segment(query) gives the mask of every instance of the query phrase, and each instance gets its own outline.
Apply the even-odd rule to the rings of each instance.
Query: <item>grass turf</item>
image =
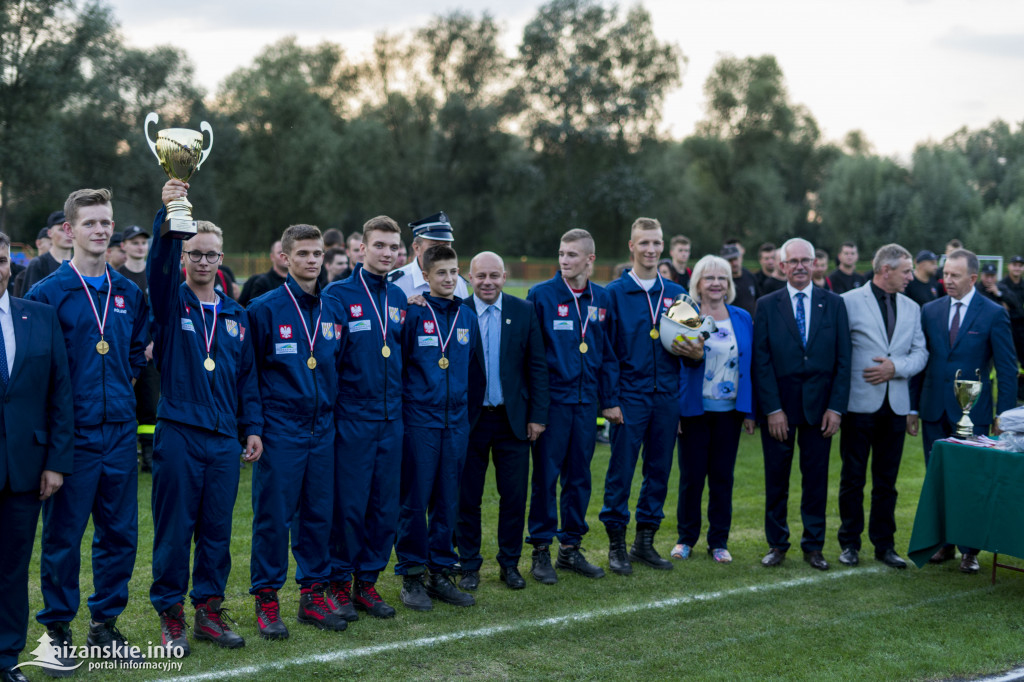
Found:
[[[800,559],[799,472],[795,466],[788,513],[795,547],[781,568],[762,569],[763,472],[759,436],[743,436],[737,465],[729,565],[718,565],[706,555],[703,537],[690,560],[665,573],[637,565],[633,576],[591,580],[562,572],[557,586],[542,586],[527,575],[527,589],[513,593],[499,582],[495,563],[497,496],[491,479],[484,499],[484,566],[476,606],[465,610],[437,603],[432,613],[415,613],[399,605],[400,582],[388,570],[377,584],[383,597],[398,608],[397,618],[379,622],[364,615],[344,633],[324,633],[296,623],[298,589],[292,582],[281,591],[282,611],[292,636],[286,641],[268,642],[258,639],[248,592],[251,525],[251,466],[244,470],[235,509],[232,551],[234,562],[225,599],[247,641],[243,650],[225,651],[195,640],[181,674],[204,674],[252,665],[244,679],[315,678],[426,679],[686,677],[704,679],[932,679],[1002,671],[1024,662],[1024,576],[1001,571],[996,587],[988,583],[992,555],[983,554],[981,575],[960,575],[955,563],[896,572],[874,561],[866,537],[861,566],[852,570],[837,563],[839,443],[835,438],[830,469],[827,557],[834,565],[828,573],[815,572]],[[117,625],[135,645],[159,640],[158,621],[148,602],[152,540],[149,475],[140,475],[140,545],[129,605]],[[908,438],[899,480],[897,550],[905,553],[924,472],[920,438]],[[598,520],[609,446],[599,446],[593,463],[594,491],[588,514],[592,529],[582,546],[590,559],[607,569],[606,537]],[[676,470],[672,473],[665,523],[655,540],[664,556],[675,542]],[[72,628],[78,644],[84,643],[87,610],[83,600],[91,591],[90,546],[83,542],[82,606]],[[176,677],[178,673],[78,671],[92,679]],[[30,586],[32,613],[40,608],[37,537]],[[28,651],[44,631],[34,620],[30,622]],[[528,550],[519,566],[525,574],[530,565]],[[26,671],[33,680],[43,677],[38,667]],[[632,498],[635,502],[640,479],[638,470]],[[439,640],[407,644],[427,637]],[[469,631],[476,635],[445,637]],[[308,660],[323,654],[329,660]]]

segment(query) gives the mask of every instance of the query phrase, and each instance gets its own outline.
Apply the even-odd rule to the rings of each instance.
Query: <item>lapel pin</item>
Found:
[[[511,324],[511,319],[507,318],[506,317],[505,323],[507,324]]]

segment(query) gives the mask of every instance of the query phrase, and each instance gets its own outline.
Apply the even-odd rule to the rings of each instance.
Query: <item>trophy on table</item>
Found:
[[[674,340],[680,340],[684,339],[694,341],[701,337],[706,340],[711,334],[717,331],[717,325],[712,317],[700,315],[699,305],[688,294],[679,294],[675,298],[668,310],[661,316],[659,326],[660,338],[665,349],[670,351]]]
[[[973,423],[969,417],[969,413],[977,401],[981,393],[982,387],[979,370],[975,370],[977,380],[960,380],[961,372],[958,368],[954,382],[954,392],[957,400],[963,412],[963,416],[958,422],[955,429],[955,435],[959,438],[974,439]]]
[[[190,177],[200,168],[212,149],[213,137],[212,127],[205,121],[201,122],[199,131],[182,128],[159,129],[155,143],[149,136],[149,124],[158,122],[159,118],[158,113],[150,112],[145,119],[144,130],[148,144],[168,177],[187,183]],[[167,217],[160,230],[161,235],[177,239],[188,239],[196,235],[197,228],[191,212],[192,206],[187,198],[183,197],[172,201],[167,206]],[[204,132],[209,133],[209,145],[203,148]]]

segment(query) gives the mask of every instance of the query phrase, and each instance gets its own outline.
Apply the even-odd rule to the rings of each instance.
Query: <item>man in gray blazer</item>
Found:
[[[911,255],[903,246],[888,244],[878,249],[873,260],[873,278],[868,284],[842,294],[847,311],[852,348],[849,410],[843,415],[840,445],[842,464],[839,497],[841,524],[838,536],[842,550],[839,561],[848,566],[858,565],[864,521],[863,500],[869,454],[873,454],[871,465],[872,479],[871,505],[868,534],[875,549],[875,558],[893,568],[902,569],[908,565],[894,550],[896,485],[906,431],[916,436],[918,430],[917,415],[911,413],[909,380],[926,366],[928,353],[920,321],[920,306],[902,293],[914,275]]]

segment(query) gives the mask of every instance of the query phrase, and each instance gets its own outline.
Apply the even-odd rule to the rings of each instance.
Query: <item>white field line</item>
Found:
[[[1019,667],[999,675],[987,677],[975,678],[975,682],[1012,682],[1024,679],[1024,667]]]
[[[331,652],[187,676],[168,678],[159,682],[196,682],[259,674],[265,671],[312,664],[347,660],[395,650],[428,647],[464,639],[490,637],[499,634],[597,619],[720,599],[735,596],[782,590],[851,577],[873,574],[888,570],[881,567],[871,567],[855,571],[838,571],[768,584],[761,584],[700,594],[686,595],[639,604],[630,604],[542,619],[514,621],[508,624],[455,632],[449,634]]]

